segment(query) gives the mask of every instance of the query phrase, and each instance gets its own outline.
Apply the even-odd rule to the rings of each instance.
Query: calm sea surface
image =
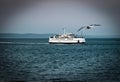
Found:
[[[77,81],[84,82],[120,82],[120,39],[87,39],[85,44],[50,44],[48,43],[48,39],[0,39],[0,82],[54,82],[58,81],[63,82],[70,81],[79,82]]]

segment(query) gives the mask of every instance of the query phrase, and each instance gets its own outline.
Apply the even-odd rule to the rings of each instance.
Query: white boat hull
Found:
[[[49,43],[52,44],[80,44],[85,43],[85,38],[49,38]]]

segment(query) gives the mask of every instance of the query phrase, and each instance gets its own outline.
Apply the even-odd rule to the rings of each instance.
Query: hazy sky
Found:
[[[90,30],[86,30],[84,33],[88,35],[120,35],[119,30],[120,30],[119,26],[120,16],[120,1],[118,0],[8,0],[4,0],[0,2],[0,8],[1,12],[0,17],[1,17],[0,22],[1,20],[0,27],[1,27],[0,32],[3,33],[3,32],[8,33],[41,33],[39,34],[46,33],[62,33],[62,28],[66,28],[66,31],[75,33],[77,29],[79,29],[81,26],[93,24],[95,23],[103,25],[99,27],[96,27]]]

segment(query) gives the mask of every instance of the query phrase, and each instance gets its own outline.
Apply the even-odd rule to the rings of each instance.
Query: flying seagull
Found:
[[[87,29],[91,29],[93,27],[98,26],[102,26],[99,24],[90,24],[92,25],[84,26],[82,27],[77,30],[77,32],[78,32],[85,28]]]

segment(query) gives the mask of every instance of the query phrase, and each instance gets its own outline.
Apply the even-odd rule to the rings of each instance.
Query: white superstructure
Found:
[[[61,35],[54,35],[56,36],[49,37],[49,43],[53,44],[51,43],[56,44],[58,44],[56,43],[61,44],[72,44],[81,43],[85,43],[85,38],[81,37],[78,37],[71,33],[65,33]]]

